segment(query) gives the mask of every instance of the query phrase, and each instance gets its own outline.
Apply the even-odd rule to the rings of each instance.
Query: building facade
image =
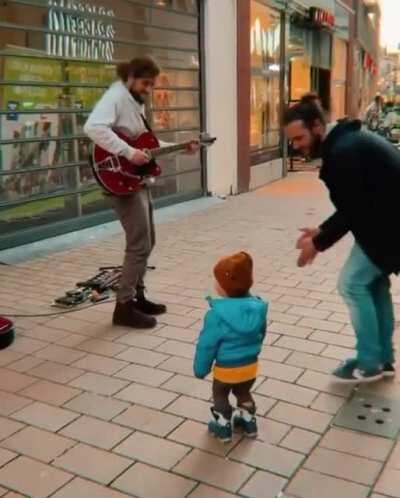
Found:
[[[226,196],[246,192],[282,177],[286,172],[286,145],[280,129],[281,112],[308,91],[317,91],[332,119],[359,114],[375,90],[379,10],[374,0],[9,0],[0,5],[0,250],[113,219],[113,215],[87,164],[90,145],[81,129],[95,102],[114,79],[116,62],[142,55],[151,55],[161,64],[162,72],[147,111],[148,118],[160,139],[178,142],[196,137],[204,129],[217,138],[216,144],[196,156],[170,157],[162,162],[163,174],[152,190],[157,204],[164,205],[206,195]]]

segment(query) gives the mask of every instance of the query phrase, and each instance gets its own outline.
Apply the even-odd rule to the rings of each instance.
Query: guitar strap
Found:
[[[143,114],[141,114],[141,117],[146,128],[149,132],[153,132],[153,131],[150,125],[147,120]]]

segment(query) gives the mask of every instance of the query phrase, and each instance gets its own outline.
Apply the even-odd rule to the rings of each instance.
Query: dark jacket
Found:
[[[324,142],[320,178],[326,185],[330,193],[330,198],[337,212],[321,225],[321,233],[313,239],[318,250],[325,251],[350,231],[354,236],[357,242],[372,261],[386,273],[400,272],[400,152],[391,144],[379,136],[361,130],[361,121],[346,121],[338,124],[329,134]]]

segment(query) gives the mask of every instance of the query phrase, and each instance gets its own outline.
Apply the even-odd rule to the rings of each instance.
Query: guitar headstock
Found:
[[[204,146],[209,146],[213,144],[218,139],[215,137],[211,137],[208,133],[204,132],[200,134],[199,139],[201,145]]]

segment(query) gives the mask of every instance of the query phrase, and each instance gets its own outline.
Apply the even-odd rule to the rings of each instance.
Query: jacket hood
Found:
[[[240,334],[253,334],[266,326],[266,316],[268,305],[265,301],[257,297],[249,296],[242,298],[218,298],[216,299],[208,298],[209,304],[221,319],[234,331]]]

